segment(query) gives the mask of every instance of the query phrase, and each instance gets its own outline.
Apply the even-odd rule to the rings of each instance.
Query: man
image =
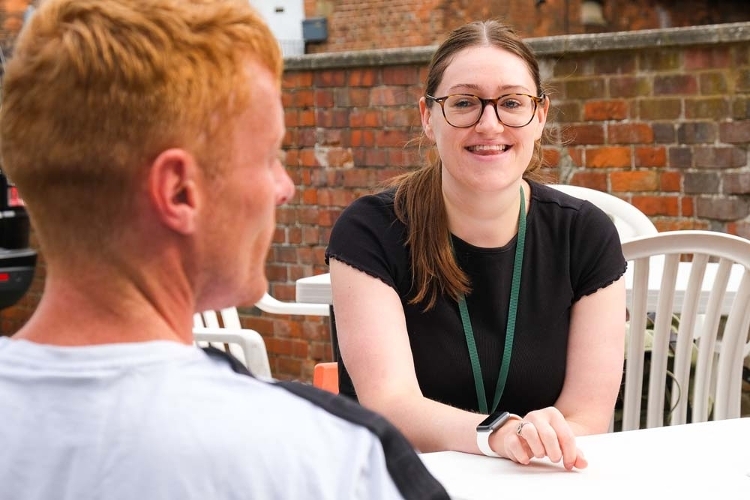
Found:
[[[246,0],[50,0],[43,2],[22,31],[5,74],[0,129],[3,167],[23,195],[46,262],[45,292],[35,314],[12,339],[0,338],[0,496],[13,499],[438,498],[447,496],[400,434],[380,417],[342,399],[300,384],[264,382],[233,371],[228,359],[210,355],[192,346],[192,315],[198,311],[257,301],[267,288],[263,262],[273,234],[275,206],[293,196],[293,186],[277,157],[285,131],[280,90],[282,59],[275,39]]]

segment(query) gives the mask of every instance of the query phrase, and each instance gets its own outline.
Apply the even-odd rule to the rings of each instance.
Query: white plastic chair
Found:
[[[262,311],[273,314],[301,315],[320,316],[330,316],[330,308],[328,304],[321,304],[294,302],[286,302],[280,301],[273,297],[269,293],[265,293],[261,300],[254,305]]]
[[[586,187],[560,184],[550,184],[549,186],[572,196],[589,201],[601,209],[612,218],[622,241],[641,236],[657,234],[658,230],[647,216],[637,208],[629,203],[611,194]]]
[[[653,319],[653,334],[646,414],[646,427],[681,424],[688,421],[697,422],[740,417],[743,350],[750,327],[750,240],[718,232],[685,230],[666,232],[625,241],[622,246],[625,257],[633,267],[632,297],[628,302],[630,332],[646,332],[648,313]],[[638,429],[640,424],[645,347],[644,336],[631,334],[627,346],[622,430]],[[744,268],[739,286],[722,329],[721,304],[724,299],[731,268],[737,263]],[[678,265],[688,255],[692,262],[688,284],[682,304],[674,304],[675,288]],[[655,311],[648,311],[648,277],[650,272],[661,273],[661,289]],[[702,282],[708,261],[718,262],[718,270],[710,286]],[[671,343],[674,360],[671,376],[667,372],[667,362]],[[668,375],[672,381],[670,387],[671,401],[664,403]],[[672,332],[675,309],[679,323],[676,335]],[[664,409],[672,409],[668,422],[664,422]],[[688,417],[688,397],[693,407]],[[699,300],[702,293],[708,293],[707,300]],[[690,372],[693,360],[695,367],[693,379]]]
[[[260,334],[254,330],[242,328],[236,308],[231,307],[220,311],[221,321],[215,311],[206,311],[202,313],[196,313],[193,318],[193,333],[195,344],[201,347],[211,346],[228,352],[244,363],[247,368],[257,377],[266,378],[271,378],[270,365],[264,340]]]
[[[260,334],[254,330],[242,328],[238,312],[235,307],[228,307],[217,312],[212,310],[194,314],[194,337],[197,343],[202,346],[209,345],[227,351],[245,363],[253,374],[260,377],[271,377],[270,365],[264,340]],[[320,304],[285,302],[279,301],[267,293],[255,305],[262,311],[273,314],[324,316],[330,316],[330,306],[326,304]]]

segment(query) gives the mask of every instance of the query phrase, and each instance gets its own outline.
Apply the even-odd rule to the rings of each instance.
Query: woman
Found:
[[[456,450],[505,457],[523,464],[545,456],[569,469],[588,465],[574,441],[577,435],[607,432],[622,375],[625,314],[624,261],[618,235],[610,219],[599,208],[533,181],[541,162],[541,142],[550,102],[542,90],[538,64],[532,52],[512,30],[497,21],[473,22],[452,32],[433,57],[419,107],[425,138],[434,143],[437,153],[432,163],[395,179],[390,190],[360,198],[344,211],[332,231],[328,251],[341,361],[340,390],[390,418],[420,451]]]

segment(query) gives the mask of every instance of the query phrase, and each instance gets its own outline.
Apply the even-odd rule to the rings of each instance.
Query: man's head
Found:
[[[246,0],[45,0],[23,29],[5,73],[0,127],[3,169],[19,188],[48,261],[73,262],[82,255],[117,256],[139,213],[142,219],[153,209],[159,222],[179,236],[189,238],[198,230],[221,238],[234,229],[212,227],[211,216],[235,224],[223,190],[238,190],[229,180],[238,168],[273,170],[273,185],[244,188],[270,190],[277,203],[291,196],[292,185],[276,159],[284,129],[279,90],[283,63],[279,47],[270,30]],[[273,226],[273,207],[255,206],[261,213],[256,228],[257,249],[229,248],[233,252],[266,252]],[[208,250],[204,238],[186,245],[197,267]],[[255,144],[254,135],[237,136],[267,127],[274,126],[265,144]],[[188,216],[179,212],[181,204],[194,211]],[[272,157],[276,163],[268,165],[265,157]],[[264,164],[242,164],[256,160]]]

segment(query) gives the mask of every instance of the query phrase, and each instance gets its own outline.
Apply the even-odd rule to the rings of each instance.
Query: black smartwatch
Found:
[[[496,412],[490,415],[477,426],[476,430],[477,434],[476,438],[478,447],[483,454],[487,456],[496,457],[500,456],[492,450],[489,444],[489,439],[490,435],[510,419],[512,415],[506,411],[501,412]]]

